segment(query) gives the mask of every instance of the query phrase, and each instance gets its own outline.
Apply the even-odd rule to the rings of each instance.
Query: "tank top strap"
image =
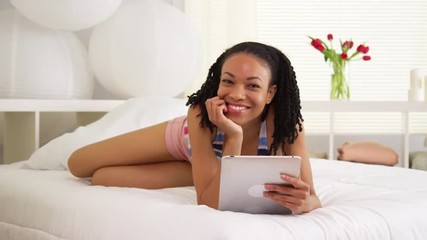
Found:
[[[259,136],[258,143],[258,155],[270,155],[270,153],[267,138],[267,126],[266,121],[264,121],[261,123]]]
[[[222,156],[222,152],[224,141],[224,133],[221,129],[217,128],[217,132],[214,141],[212,142],[212,146],[214,150],[216,156],[219,160]]]

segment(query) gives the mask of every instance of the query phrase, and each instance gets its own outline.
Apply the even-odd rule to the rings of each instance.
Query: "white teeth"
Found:
[[[230,108],[237,111],[241,111],[247,109],[247,107],[240,106],[230,105],[229,104],[229,108]]]

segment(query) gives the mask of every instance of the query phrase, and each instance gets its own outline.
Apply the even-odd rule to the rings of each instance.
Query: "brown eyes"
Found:
[[[261,88],[261,86],[257,84],[249,84],[249,87],[252,88]]]
[[[247,88],[252,89],[258,89],[262,87],[259,84],[249,83],[245,86],[247,86]],[[232,80],[226,79],[222,79],[221,82],[226,85],[234,85],[234,81]]]
[[[232,84],[233,82],[233,81],[226,79],[221,80],[222,83],[228,84]]]

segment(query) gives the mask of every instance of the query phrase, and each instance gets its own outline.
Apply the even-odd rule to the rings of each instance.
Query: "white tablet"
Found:
[[[284,173],[296,177],[300,175],[300,170],[301,158],[297,156],[222,156],[221,162],[219,205],[218,210],[241,212],[259,214],[291,214],[290,210],[282,206],[274,201],[263,196],[264,188],[264,183],[274,183],[287,184],[280,177],[280,173]]]

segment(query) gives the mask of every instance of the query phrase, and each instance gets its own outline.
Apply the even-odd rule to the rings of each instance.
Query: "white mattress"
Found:
[[[99,239],[106,240],[128,239],[289,239],[427,239],[427,172],[400,168],[359,164],[337,161],[311,159],[316,189],[324,207],[306,214],[295,216],[261,215],[217,211],[204,206],[196,205],[195,192],[193,187],[156,190],[92,186],[71,176],[68,171],[48,171],[20,169],[18,165],[0,165],[0,240],[49,239]]]

